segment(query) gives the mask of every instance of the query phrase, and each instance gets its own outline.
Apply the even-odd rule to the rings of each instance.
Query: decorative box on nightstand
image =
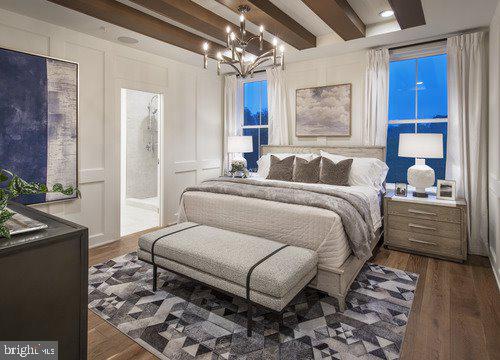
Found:
[[[467,205],[465,200],[450,201],[446,200],[439,200],[431,194],[428,198],[413,198],[410,193],[408,197],[395,196],[393,192],[388,192],[384,200],[384,245],[389,248],[457,261],[465,261],[467,256],[467,218],[466,213]]]

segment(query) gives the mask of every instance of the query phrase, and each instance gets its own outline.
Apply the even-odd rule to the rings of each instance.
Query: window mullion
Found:
[[[418,131],[418,60],[417,58],[415,62],[416,72],[415,70],[416,75],[415,82],[414,81],[415,91],[415,120],[414,132],[417,133]]]

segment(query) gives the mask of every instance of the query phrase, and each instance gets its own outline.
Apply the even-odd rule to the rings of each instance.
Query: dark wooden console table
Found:
[[[58,341],[59,359],[87,359],[88,245],[88,229],[79,225],[22,205],[12,204],[11,209],[48,225],[47,229],[31,233],[16,235],[10,239],[0,238],[0,340],[9,341]]]

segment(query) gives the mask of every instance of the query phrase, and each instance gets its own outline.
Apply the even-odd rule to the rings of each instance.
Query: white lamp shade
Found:
[[[228,139],[228,152],[231,153],[248,153],[253,152],[253,140],[251,136],[229,136]]]
[[[399,143],[398,156],[402,157],[419,158],[423,159],[428,158],[443,158],[443,134],[427,133],[403,133],[399,135]]]

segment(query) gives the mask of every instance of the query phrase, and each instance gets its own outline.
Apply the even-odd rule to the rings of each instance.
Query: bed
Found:
[[[185,190],[181,199],[179,214],[179,222],[189,221],[260,237],[314,250],[318,255],[318,274],[310,285],[337,298],[341,309],[345,307],[345,297],[352,282],[369,256],[355,254],[345,227],[346,219],[330,209],[303,205],[294,201],[286,202],[274,201],[256,196],[241,196],[241,194],[203,191],[198,187]],[[373,228],[369,243],[370,254],[382,235],[381,191],[361,186],[339,187],[320,184],[302,184],[300,189],[312,192],[339,191],[347,193],[363,200],[369,210],[369,215]],[[318,154],[322,151],[349,157],[369,157],[385,161],[385,147],[308,147],[286,146],[262,146],[261,155],[286,153],[305,154]],[[275,186],[282,187],[286,185],[257,176],[251,179],[252,186],[261,186],[263,190]]]

